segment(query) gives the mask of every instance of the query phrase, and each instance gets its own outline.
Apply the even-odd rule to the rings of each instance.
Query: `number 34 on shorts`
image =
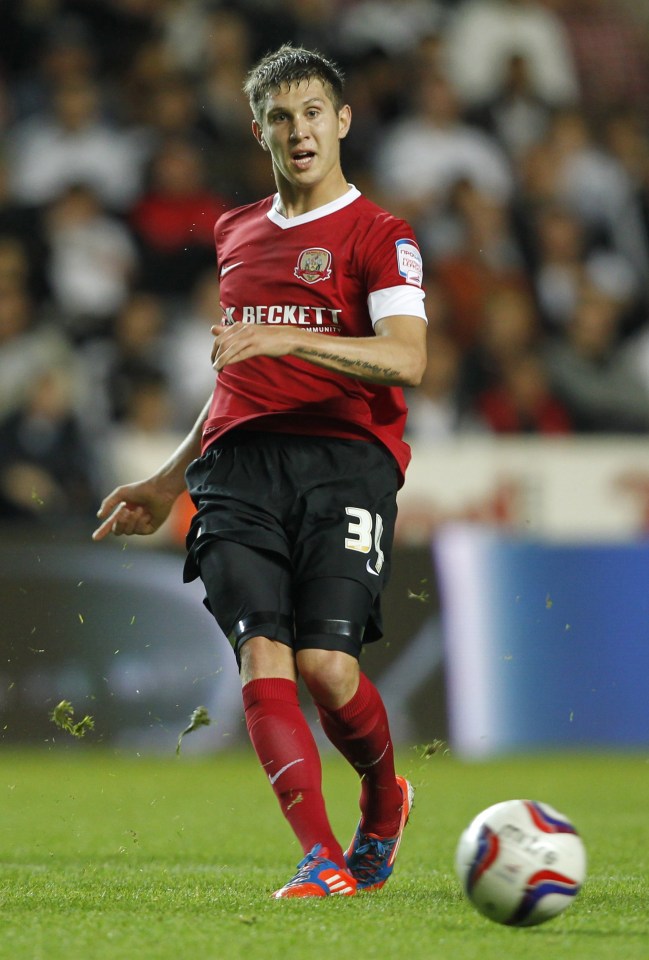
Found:
[[[366,565],[368,573],[378,576],[383,566],[385,557],[381,547],[381,539],[383,532],[383,520],[379,512],[373,516],[367,509],[354,507],[346,507],[345,511],[349,519],[347,534],[345,541],[345,549],[359,552],[363,554],[370,554],[373,548],[375,552],[375,558],[373,564],[369,558]]]

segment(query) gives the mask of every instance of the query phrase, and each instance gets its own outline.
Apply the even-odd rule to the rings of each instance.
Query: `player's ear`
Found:
[[[351,107],[348,105],[344,105],[338,113],[339,129],[338,139],[343,139],[347,136],[351,123]]]
[[[257,120],[253,119],[252,122],[252,131],[254,136],[260,144],[264,150],[268,150],[267,145],[264,139],[261,127]]]

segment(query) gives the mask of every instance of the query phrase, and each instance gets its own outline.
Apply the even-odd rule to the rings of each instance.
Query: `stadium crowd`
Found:
[[[409,438],[430,442],[460,434],[649,434],[649,19],[632,3],[614,0],[5,0],[0,5],[0,519],[88,519],[110,485],[148,473],[188,430],[213,386],[210,325],[220,312],[211,228],[220,210],[261,198],[275,189],[267,159],[250,133],[250,111],[240,85],[253,60],[285,41],[315,47],[338,61],[345,71],[354,124],[342,150],[345,173],[368,197],[414,224],[425,258],[430,360],[423,384],[410,395]]]

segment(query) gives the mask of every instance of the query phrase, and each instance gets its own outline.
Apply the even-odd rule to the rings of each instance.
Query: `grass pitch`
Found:
[[[220,754],[213,757],[142,758],[58,743],[49,752],[5,752],[0,761],[0,957],[15,960],[122,960],[240,960],[290,960],[321,956],[344,960],[405,957],[409,960],[557,960],[645,960],[649,956],[648,759],[644,756],[547,756],[465,765],[440,752],[426,760],[419,751],[402,751],[398,767],[418,788],[413,815],[405,836],[394,877],[382,891],[353,898],[273,902],[268,895],[291,876],[301,854],[251,753]],[[502,928],[479,916],[463,898],[453,872],[453,855],[459,833],[476,813],[495,801],[520,796],[547,801],[572,818],[584,838],[589,856],[589,876],[582,893],[566,913],[544,925],[526,930]],[[332,821],[344,844],[356,825],[358,784],[352,771],[336,756],[325,758],[325,784]]]

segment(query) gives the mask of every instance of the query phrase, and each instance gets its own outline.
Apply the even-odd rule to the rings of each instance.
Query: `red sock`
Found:
[[[250,681],[243,688],[243,701],[247,726],[251,741],[279,801],[282,811],[306,854],[318,842],[329,848],[330,858],[340,866],[344,866],[343,852],[332,831],[326,811],[322,790],[322,774],[320,758],[315,741],[299,704],[296,683],[288,679],[271,678]]]
[[[356,770],[362,780],[360,804],[363,831],[382,837],[393,837],[398,829],[403,798],[395,776],[393,748],[386,711],[378,691],[365,675],[361,673],[359,687],[351,700],[338,710],[328,710],[317,704],[323,730],[330,740]]]

